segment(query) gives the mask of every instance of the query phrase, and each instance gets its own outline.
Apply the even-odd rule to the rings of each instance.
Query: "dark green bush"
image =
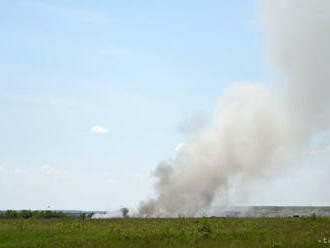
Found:
[[[32,218],[33,214],[34,213],[30,210],[23,210],[19,212],[18,215],[19,218],[23,218],[25,219]]]
[[[316,220],[317,216],[314,212],[311,216],[312,221],[313,220]]]
[[[92,213],[87,214],[87,218],[91,219],[94,214],[94,212],[90,212]]]
[[[70,217],[62,212],[50,211],[49,210],[45,211],[41,211],[23,210],[21,211],[9,210],[4,211],[0,211],[0,218],[5,219],[19,219],[17,218],[26,219],[32,218],[43,219],[55,219],[66,218],[70,218]]]
[[[11,210],[7,210],[4,215],[4,217],[9,219],[13,219],[18,217],[17,211]]]
[[[212,230],[210,225],[208,221],[208,218],[204,217],[203,217],[200,222],[198,227],[198,231],[202,236],[207,237],[212,233]]]
[[[61,212],[59,212],[47,210],[48,211],[37,211],[33,212],[33,217],[41,219],[50,219],[63,218],[67,218],[68,216]]]

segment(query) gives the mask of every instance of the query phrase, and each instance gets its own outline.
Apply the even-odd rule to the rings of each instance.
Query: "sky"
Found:
[[[67,209],[106,210],[117,209],[123,206],[136,207],[141,200],[153,195],[153,180],[151,173],[159,161],[174,157],[177,145],[183,142],[189,120],[196,118],[206,122],[211,118],[219,97],[226,88],[234,82],[249,81],[264,84],[271,83],[277,73],[269,66],[265,52],[264,35],[257,19],[258,2],[253,0],[162,1],[158,0],[131,1],[33,0],[0,0],[0,115],[0,209]],[[322,193],[324,187],[329,187],[330,172],[326,165],[330,163],[330,151],[326,143],[307,152],[303,167],[270,182],[263,182],[265,191],[258,190],[258,196],[241,203],[259,205],[330,205],[330,196]]]

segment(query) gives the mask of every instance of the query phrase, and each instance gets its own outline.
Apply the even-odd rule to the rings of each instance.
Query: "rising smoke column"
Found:
[[[176,216],[180,213],[193,216],[202,208],[209,207],[215,197],[216,193],[226,193],[232,181],[239,178],[241,187],[259,179],[276,175],[293,163],[296,155],[304,151],[314,136],[329,128],[330,106],[330,0],[265,0],[260,11],[260,20],[265,32],[267,40],[267,47],[271,63],[283,74],[284,82],[275,86],[276,91],[259,84],[251,83],[237,83],[228,89],[220,99],[213,119],[209,126],[204,132],[193,139],[186,141],[174,159],[170,161],[162,161],[153,173],[157,179],[156,188],[156,198],[141,203],[139,210],[140,215],[163,216]]]

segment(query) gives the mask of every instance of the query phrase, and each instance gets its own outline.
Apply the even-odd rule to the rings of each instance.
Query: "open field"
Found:
[[[57,247],[131,247],[330,247],[330,243],[324,241],[330,239],[330,218],[313,216],[300,218],[209,218],[191,219],[187,218],[165,219],[99,219],[95,220],[85,219],[25,219],[0,220],[0,247]]]

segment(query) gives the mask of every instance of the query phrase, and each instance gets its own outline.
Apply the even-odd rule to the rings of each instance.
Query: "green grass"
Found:
[[[17,248],[40,247],[55,248],[68,247],[152,247],[255,247],[329,247],[330,243],[323,243],[323,237],[330,239],[330,218],[315,218],[307,217],[305,218],[253,218],[249,219],[233,218],[213,218],[191,219],[187,218],[167,219],[118,219],[96,220],[66,219],[26,219],[0,220],[0,247],[13,247]],[[322,239],[322,243],[318,241]]]

